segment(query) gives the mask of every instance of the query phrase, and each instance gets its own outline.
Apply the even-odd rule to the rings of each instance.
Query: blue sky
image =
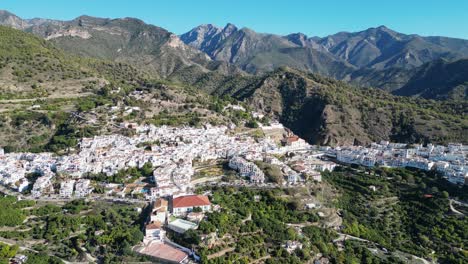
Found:
[[[462,38],[468,39],[468,0],[356,0],[352,1],[316,0],[292,0],[286,1],[264,0],[147,0],[0,0],[0,9],[6,9],[24,18],[40,17],[67,20],[72,19],[83,14],[94,16],[114,18],[123,17],[137,17],[148,23],[160,26],[178,34],[183,33],[200,24],[211,23],[223,27],[228,21],[240,27],[248,27],[256,31],[280,34],[299,32],[312,36],[324,36],[341,31],[357,31],[376,26],[383,25],[403,33],[414,33],[422,35],[438,35]]]

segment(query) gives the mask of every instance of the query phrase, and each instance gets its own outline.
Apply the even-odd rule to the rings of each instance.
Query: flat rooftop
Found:
[[[169,225],[177,227],[182,229],[185,230],[193,229],[197,227],[197,224],[196,224],[192,222],[181,219],[177,219],[169,223]]]
[[[152,242],[151,244],[147,246],[142,250],[141,249],[140,253],[162,260],[165,260],[170,262],[181,263],[186,259],[188,258],[188,254],[179,249],[176,248],[167,244],[159,242]]]

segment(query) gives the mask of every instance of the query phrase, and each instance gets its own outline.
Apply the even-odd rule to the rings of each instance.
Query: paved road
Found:
[[[34,198],[30,196],[25,196],[18,192],[12,190],[2,185],[0,185],[0,192],[7,194],[5,195],[17,196],[21,196],[26,199],[28,199],[36,201],[55,202],[68,202],[77,199],[77,197],[68,198],[64,198],[56,196],[52,197],[47,196],[43,196],[36,198]],[[92,196],[86,197],[86,199],[93,200],[98,200],[110,202],[132,203],[137,204],[147,203],[148,201],[144,200],[129,198],[122,198],[102,196],[99,196],[95,195],[97,196]]]
[[[453,207],[453,204],[454,202],[461,205],[465,205],[463,203],[454,201],[455,200],[451,199],[449,200],[449,204],[451,211],[455,213],[456,214],[464,216],[465,215],[461,212],[457,210]]]
[[[453,203],[467,207],[468,207],[468,203],[463,202],[455,200],[456,199],[452,199],[450,200],[454,202]]]

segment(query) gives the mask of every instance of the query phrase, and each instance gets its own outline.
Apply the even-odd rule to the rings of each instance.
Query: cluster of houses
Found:
[[[91,181],[88,179],[80,179],[76,180],[72,179],[68,179],[61,182],[60,185],[59,196],[63,198],[69,198],[73,197],[80,198],[88,196],[88,195],[92,192],[93,188],[91,185]]]
[[[124,169],[132,167],[141,167],[148,161],[158,168],[154,173],[154,181],[157,186],[148,193],[153,198],[177,193],[182,194],[187,192],[193,174],[192,163],[194,159],[201,161],[232,157],[244,153],[259,153],[277,148],[274,142],[266,140],[257,143],[251,136],[231,136],[226,133],[227,127],[212,127],[208,125],[203,128],[194,128],[190,127],[178,128],[164,126],[160,127],[149,125],[138,126],[134,125],[137,135],[132,137],[127,137],[120,135],[108,135],[82,139],[77,152],[70,155],[57,156],[51,153],[6,153],[0,152],[0,184],[12,187],[19,191],[26,189],[30,184],[27,180],[27,176],[31,174],[41,175],[34,184],[33,189],[35,197],[51,191],[53,184],[56,180],[56,173],[68,179],[77,180],[88,174],[102,173],[110,176]],[[63,196],[69,196],[71,183],[63,183]],[[80,188],[75,187],[75,193],[80,192]]]
[[[233,157],[229,160],[229,167],[234,170],[237,170],[240,174],[241,176],[249,178],[251,182],[258,183],[263,183],[265,179],[265,177],[264,173],[257,165],[252,162],[250,162],[241,157],[237,156]]]
[[[356,164],[368,167],[380,166],[385,167],[406,167],[417,168],[423,170],[430,170],[435,169],[441,173],[451,182],[455,184],[466,184],[468,176],[468,161],[466,158],[468,151],[468,147],[461,144],[448,144],[448,146],[436,145],[428,144],[427,146],[419,145],[410,145],[398,143],[391,143],[387,141],[382,141],[379,143],[374,143],[369,147],[356,146],[340,147],[328,150],[327,155],[334,157],[340,162],[350,164]]]
[[[158,127],[150,125],[125,124],[125,127],[130,127],[136,131],[136,135],[131,137],[114,134],[82,139],[76,152],[72,154],[59,156],[49,153],[4,153],[0,148],[0,184],[12,187],[20,192],[32,187],[31,193],[35,197],[57,193],[62,198],[77,197],[83,197],[89,194],[92,189],[89,181],[82,179],[88,174],[104,174],[110,176],[130,167],[141,167],[149,161],[155,168],[152,179],[155,186],[149,190],[144,192],[147,199],[152,200],[169,195],[181,195],[189,192],[191,187],[191,178],[194,173],[192,164],[194,160],[202,162],[219,159],[228,159],[231,167],[254,183],[262,183],[266,180],[263,171],[255,165],[254,161],[261,161],[268,160],[276,154],[298,151],[300,156],[307,160],[307,150],[313,148],[303,140],[289,132],[284,138],[280,147],[272,138],[255,139],[248,135],[231,135],[226,126],[215,127],[208,125],[202,128],[185,127],[179,128],[164,126]],[[290,166],[278,161],[289,183],[303,182],[302,174],[313,172],[308,163],[303,165],[300,170],[293,170]],[[39,175],[34,182],[28,182],[31,174]],[[56,182],[60,183],[60,188],[57,192],[53,187]],[[281,124],[272,124],[272,128],[283,128]],[[315,170],[314,175],[319,179],[319,175]],[[143,193],[143,188],[135,188],[139,191]],[[55,177],[58,173],[62,177]],[[58,182],[59,178],[65,180]]]
[[[302,183],[305,179],[321,180],[320,171],[333,170],[335,163],[320,160],[321,155],[325,154],[336,158],[339,162],[366,166],[413,167],[425,170],[436,169],[445,175],[452,183],[463,184],[467,175],[466,153],[467,147],[460,144],[416,146],[386,142],[374,143],[369,147],[350,146],[324,149],[309,145],[304,140],[293,134],[278,123],[274,123],[267,127],[261,127],[265,131],[283,130],[287,132],[278,145],[271,137],[257,139],[245,134],[232,134],[226,126],[215,127],[207,125],[201,128],[187,127],[177,128],[165,126],[157,127],[152,125],[124,124],[136,131],[135,136],[130,137],[114,134],[82,139],[77,150],[74,154],[59,156],[49,153],[5,153],[0,148],[0,184],[13,188],[20,192],[32,187],[31,194],[36,197],[56,192],[53,187],[58,178],[67,180],[60,185],[59,195],[63,197],[82,197],[88,195],[92,189],[89,181],[82,180],[86,175],[99,173],[110,176],[122,170],[134,167],[142,168],[149,161],[156,169],[153,174],[154,187],[147,191],[142,188],[136,188],[150,200],[170,195],[182,195],[190,192],[191,179],[194,174],[193,163],[221,159],[229,159],[229,166],[254,183],[262,184],[265,180],[265,174],[254,162],[261,161],[279,166],[288,184]],[[281,162],[276,157],[283,156]],[[33,174],[40,177],[28,177]]]
[[[157,261],[166,263],[188,263],[188,259],[189,255],[195,255],[192,250],[179,245],[173,242],[167,238],[166,233],[169,231],[182,234],[189,230],[198,228],[198,223],[203,219],[205,212],[211,211],[212,207],[209,198],[203,195],[189,194],[191,195],[171,196],[156,199],[152,204],[151,211],[145,229],[145,235],[143,245],[135,250],[140,253],[149,256]]]
[[[290,173],[288,178],[288,182],[294,182],[301,181],[301,177],[304,178],[304,177],[314,181],[320,182],[322,181],[321,174],[322,171],[333,171],[336,166],[336,163],[319,159],[323,156],[323,152],[317,152],[312,153],[307,153],[307,155],[296,155],[292,157],[287,159],[286,163],[287,162],[294,172],[300,173],[300,177],[296,175]]]

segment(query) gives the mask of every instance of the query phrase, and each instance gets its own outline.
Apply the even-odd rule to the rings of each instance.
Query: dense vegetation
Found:
[[[20,224],[26,219],[26,215],[22,209],[29,206],[33,205],[35,203],[32,201],[25,201],[27,200],[18,201],[16,197],[12,196],[7,196],[3,197],[0,197],[0,227],[5,226],[15,226]]]
[[[140,168],[136,167],[132,167],[124,170],[121,170],[114,174],[109,176],[104,173],[93,174],[89,174],[84,177],[99,182],[104,182],[121,184],[126,183],[133,183],[138,179],[142,177],[148,177],[152,175],[154,169],[151,163],[147,162]]]
[[[19,82],[23,82],[32,83],[33,89],[37,89],[45,82],[72,79],[79,79],[92,76],[88,70],[81,69],[78,63],[70,57],[66,56],[63,52],[55,48],[48,42],[42,39],[36,37],[30,34],[6,27],[0,25],[0,34],[2,41],[0,41],[0,71],[6,71],[11,72],[13,79]]]
[[[0,242],[0,264],[7,264],[9,263],[9,259],[14,257],[16,254],[19,248],[17,245],[15,245],[11,246]]]
[[[131,251],[132,246],[142,241],[143,237],[141,226],[144,220],[138,212],[132,206],[121,204],[112,204],[97,202],[86,202],[82,200],[74,200],[62,206],[52,205],[37,206],[25,212],[33,217],[26,223],[19,222],[12,226],[20,227],[18,231],[0,231],[0,237],[17,240],[20,245],[24,241],[45,241],[36,245],[32,248],[40,253],[38,254],[28,253],[30,259],[28,263],[61,263],[60,259],[79,261],[96,259],[101,263],[109,263],[145,260]]]
[[[303,263],[312,259],[317,253],[321,253],[335,263],[356,263],[364,261],[371,261],[367,263],[398,263],[398,260],[387,261],[374,256],[364,246],[351,242],[345,242],[346,251],[339,251],[337,246],[332,241],[338,236],[333,230],[316,227],[319,218],[315,212],[299,208],[297,202],[287,196],[283,189],[264,190],[223,188],[214,188],[212,192],[212,202],[221,206],[222,209],[218,212],[209,213],[206,220],[200,223],[198,230],[186,232],[182,237],[175,235],[171,237],[176,241],[187,246],[192,246],[196,248],[202,259],[202,263],[248,263],[262,258],[268,263]],[[303,248],[289,253],[281,246],[289,240],[301,241]],[[301,233],[288,224],[303,224]],[[215,255],[223,251],[225,254]],[[202,242],[201,236],[205,238]]]
[[[34,253],[30,252],[32,253],[27,253],[26,255],[28,258],[25,264],[61,264],[64,262],[59,259],[59,258],[52,256],[50,256],[44,253]]]
[[[460,59],[462,60],[453,61],[439,60],[428,63],[418,68],[418,72],[402,87],[394,92],[396,94],[406,96],[419,96],[424,98],[441,99],[449,99],[457,101],[463,101],[468,99],[468,59]]]
[[[357,171],[353,169],[340,169],[334,172],[325,173],[324,178],[342,192],[342,196],[337,202],[337,206],[343,209],[344,227],[343,232],[373,241],[391,250],[401,250],[418,256],[437,259],[440,263],[466,263],[468,259],[468,252],[463,248],[467,241],[468,221],[464,218],[450,212],[448,196],[467,200],[467,186],[461,188],[450,184],[433,172],[428,172],[399,169],[377,169],[367,173]],[[373,192],[369,186],[375,186],[377,190]]]

